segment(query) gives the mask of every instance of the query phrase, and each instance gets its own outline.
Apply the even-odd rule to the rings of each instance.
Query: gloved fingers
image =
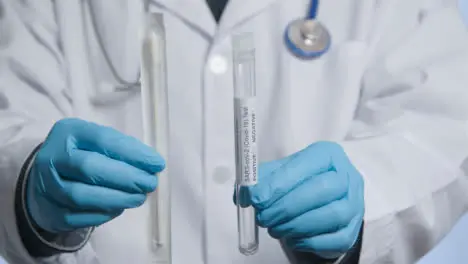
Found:
[[[56,189],[47,194],[57,203],[63,205],[63,206],[72,210],[89,211],[110,212],[130,208],[136,208],[143,204],[146,199],[146,194],[132,194],[121,191],[93,185],[89,185],[84,183],[63,180],[57,182],[53,188]]]
[[[128,136],[110,127],[102,126],[94,123],[83,121],[85,123],[81,123],[75,126],[73,133],[76,139],[75,143],[78,149],[98,152],[111,158],[117,160],[124,162],[152,174],[154,174],[163,170],[165,166],[165,160],[154,150],[150,146],[146,145],[134,137]]]
[[[234,187],[236,188],[234,192],[233,199],[235,205],[239,204],[241,207],[245,208],[250,206],[250,186],[238,186]]]
[[[332,145],[332,143],[318,143],[312,145],[305,149],[291,156],[286,158],[287,161],[269,175],[263,175],[264,172],[260,170],[259,183],[252,188],[252,203],[259,209],[268,207],[304,181],[308,178],[332,170],[333,166],[331,154],[328,144]]]
[[[349,185],[349,189],[348,196],[351,202],[356,203],[358,203],[364,205],[364,189],[365,183],[363,178],[359,172],[353,167],[349,169],[348,173]]]
[[[55,166],[60,176],[65,179],[108,188],[130,193],[149,193],[155,190],[157,183],[157,177],[147,172],[120,161],[109,158],[96,152],[92,152],[76,149],[69,151],[68,162],[57,162]]]
[[[257,221],[260,226],[265,227],[270,227],[285,223],[307,212],[318,208],[330,203],[341,199],[346,196],[348,188],[348,183],[346,175],[341,175],[333,171],[330,171],[308,179],[273,204],[269,207],[258,211],[257,216]]]
[[[101,225],[117,217],[122,214],[124,210],[111,211],[107,213],[101,212],[76,212],[64,209],[62,209],[62,213],[57,215],[58,217],[54,220],[59,222],[54,226],[54,232],[68,232],[83,228],[94,227]]]
[[[314,210],[305,213],[288,222],[271,227],[267,230],[271,236],[278,239],[285,238],[302,238],[315,236],[326,233],[335,232],[348,225],[357,213],[346,199],[341,199],[343,200],[336,201]]]
[[[292,159],[296,157],[296,156],[300,154],[300,152],[297,152],[293,154],[288,156],[281,159],[265,162],[261,162],[259,165],[259,173],[261,173],[260,177],[266,177],[272,174],[272,173],[280,168],[286,164]]]
[[[352,220],[345,228],[341,229],[336,232],[323,234],[306,238],[301,238],[297,239],[293,238],[286,239],[286,244],[292,249],[297,251],[306,252],[313,252],[321,256],[328,257],[331,255],[329,254],[338,253],[340,255],[346,252],[353,247],[358,238],[362,223],[362,215],[356,215]]]
[[[283,159],[267,162],[262,162],[259,167],[260,174],[259,181],[262,181],[261,177],[267,177],[272,174],[271,173],[279,168],[284,165],[287,161],[293,157],[293,155],[287,157]],[[233,196],[233,201],[237,206],[238,202],[243,207],[247,207],[251,205],[250,199],[251,193],[250,188],[251,190],[251,186],[241,186],[237,187],[237,185],[234,187],[239,189],[235,189]],[[237,193],[239,193],[239,200],[237,200]]]

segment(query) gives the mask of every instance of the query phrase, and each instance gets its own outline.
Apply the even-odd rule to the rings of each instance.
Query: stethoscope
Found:
[[[326,27],[316,19],[318,12],[319,4],[319,0],[311,0],[308,12],[306,17],[294,20],[287,26],[284,35],[285,46],[290,50],[291,53],[300,59],[307,60],[315,59],[326,53],[331,45],[331,35]]]
[[[327,52],[331,45],[331,36],[327,28],[316,19],[319,7],[319,0],[311,0],[307,15],[303,18],[297,19],[288,24],[284,33],[284,39],[285,45],[292,54],[296,57],[303,60],[310,60],[318,58]],[[121,77],[111,60],[109,55],[104,46],[102,38],[97,30],[97,24],[93,8],[90,7],[91,26],[92,26],[96,36],[98,46],[109,68],[112,75],[118,83],[114,88],[114,93],[103,96],[99,96],[94,100],[96,104],[106,104],[121,100],[126,97],[125,95],[136,91],[141,87],[140,77],[140,73],[135,81],[128,81]],[[150,0],[144,0],[143,8],[145,13],[149,12]]]

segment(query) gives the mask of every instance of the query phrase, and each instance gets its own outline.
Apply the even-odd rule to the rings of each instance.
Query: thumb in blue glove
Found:
[[[248,203],[255,207],[257,211],[257,221],[260,226],[267,228],[270,235],[275,238],[283,240],[290,248],[296,251],[312,252],[322,257],[329,258],[336,258],[347,252],[355,243],[358,238],[364,215],[364,183],[360,174],[351,163],[341,147],[337,144],[329,142],[318,142],[299,152],[280,160],[261,164],[259,168],[259,184],[248,188]]]
[[[134,138],[122,134],[114,129],[77,119],[65,119],[56,123],[38,152],[33,163],[31,171],[27,180],[26,203],[30,217],[37,226],[51,233],[65,232],[88,227],[98,226],[120,215],[125,209],[138,207],[145,201],[147,193],[154,191],[157,185],[157,179],[155,173],[162,171],[165,165],[164,160],[153,149]]]

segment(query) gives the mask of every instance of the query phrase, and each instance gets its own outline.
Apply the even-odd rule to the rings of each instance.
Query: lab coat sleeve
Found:
[[[468,171],[463,169],[468,163],[468,33],[455,6],[446,4],[416,12],[414,17],[406,16],[405,5],[429,1],[383,1],[388,2],[404,2],[401,7],[394,8],[393,14],[381,14],[374,33],[381,35],[370,40],[369,49],[374,54],[369,61],[369,66],[363,78],[363,88],[360,102],[353,125],[348,137],[341,143],[345,151],[365,179],[365,224],[360,264],[387,263],[409,264],[415,262],[433,248],[450,230],[468,208]],[[393,21],[384,17],[393,17]]]
[[[283,243],[282,244],[283,248],[287,255],[289,259],[290,263],[297,264],[358,264],[360,257],[362,245],[362,238],[363,236],[364,224],[361,229],[357,240],[351,249],[340,257],[335,259],[325,259],[315,254],[310,252],[306,252],[292,251]]]
[[[33,257],[32,250],[45,246],[40,244],[25,246],[34,239],[24,234],[35,234],[37,230],[28,222],[23,221],[26,216],[24,203],[21,195],[14,197],[23,190],[30,164],[34,156],[34,151],[43,140],[54,123],[58,120],[71,113],[71,102],[67,96],[66,83],[66,69],[59,45],[59,30],[55,22],[53,2],[48,0],[21,1],[11,0],[0,0],[0,212],[0,253],[10,264],[51,263],[89,263],[93,256],[92,249],[89,245],[84,246],[86,242],[84,238],[71,242],[64,237],[68,244],[62,244],[63,249],[82,248],[79,251],[45,257]],[[49,244],[60,245],[57,241],[42,237]],[[15,202],[17,206],[15,215]],[[70,237],[73,233],[65,235]]]

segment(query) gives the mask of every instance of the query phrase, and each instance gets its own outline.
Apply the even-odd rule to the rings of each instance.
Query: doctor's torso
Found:
[[[276,0],[230,1],[217,25],[204,0],[181,1],[157,0],[151,5],[151,12],[162,13],[166,32],[167,80],[169,91],[171,146],[168,165],[172,179],[172,251],[174,264],[288,263],[278,241],[269,237],[265,229],[260,231],[260,250],[255,256],[243,257],[237,250],[237,223],[236,208],[231,201],[235,178],[233,90],[231,35],[250,31],[254,36],[258,106],[258,135],[260,160],[269,160],[285,156],[318,140],[342,140],[349,131],[359,100],[361,81],[368,54],[363,36],[371,25],[371,20],[366,21],[362,16],[375,16],[362,10],[378,10],[374,1],[332,0],[321,1],[318,18],[331,32],[333,44],[328,53],[317,60],[301,60],[291,55],[285,46],[283,38],[284,30],[289,22],[306,14],[309,0],[282,1]],[[139,35],[142,18],[141,5],[132,1],[120,0],[116,1],[92,1],[84,5],[82,14],[84,35],[74,34],[72,38],[63,38],[62,42],[83,42],[85,47],[69,58],[84,56],[87,61],[80,69],[89,69],[85,76],[91,87],[81,87],[89,96],[85,103],[89,109],[86,119],[110,126],[135,137],[142,138],[141,96],[139,92],[128,93],[115,103],[101,102],[117,83],[99,47],[90,17],[94,16],[95,28],[112,63],[121,78],[130,83],[139,79]],[[155,220],[150,217],[149,202],[140,208],[126,211],[122,216],[96,229],[90,242],[102,263],[150,263],[155,256],[150,247],[151,234],[150,227]],[[76,30],[75,26],[70,22],[65,30]],[[78,89],[76,85],[71,84],[69,89]],[[70,13],[71,18],[80,12]],[[74,102],[77,109],[82,106]]]

